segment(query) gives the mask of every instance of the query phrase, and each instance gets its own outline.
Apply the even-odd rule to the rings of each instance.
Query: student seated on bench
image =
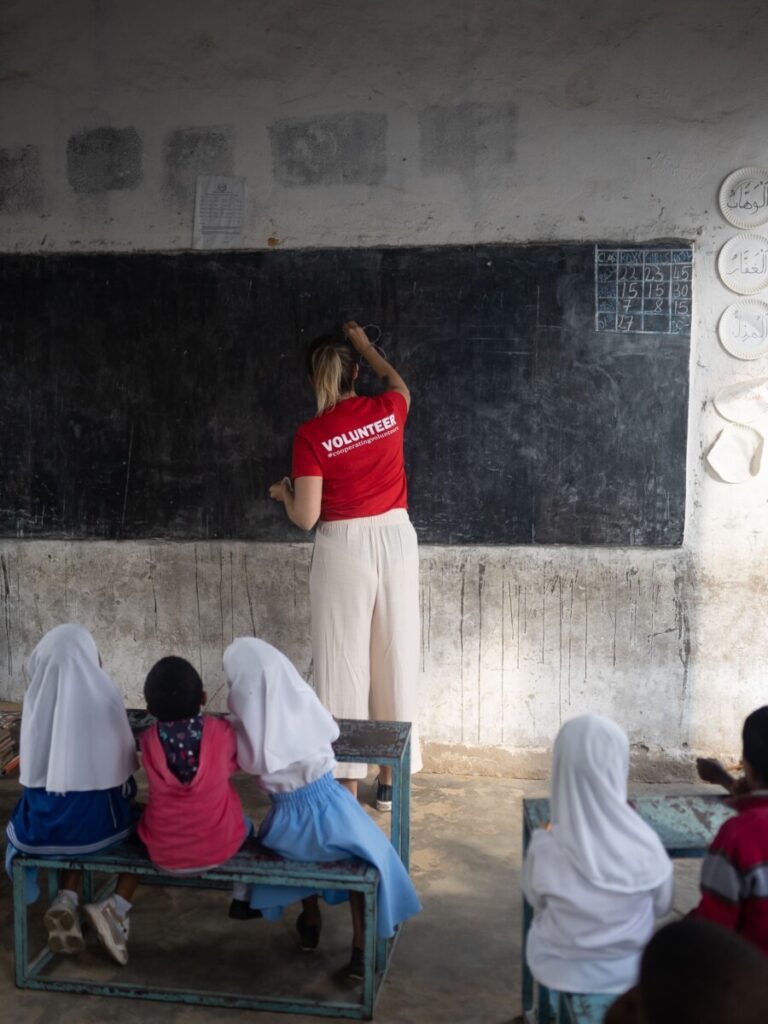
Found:
[[[138,813],[132,801],[137,790],[131,773],[138,767],[134,743],[120,693],[102,667],[97,647],[90,633],[82,626],[66,623],[49,631],[37,645],[26,664],[30,682],[23,700],[20,746],[20,780],[24,790],[7,827],[6,868],[17,854],[83,857],[121,842],[133,831]],[[50,949],[56,953],[74,954],[84,948],[80,919],[79,891],[81,871],[65,871],[61,875],[59,892],[44,915]],[[104,920],[105,926],[126,921],[136,883],[132,875],[121,875],[114,895],[106,901],[83,908],[90,919]],[[31,868],[27,881],[28,903],[37,899],[36,873]]]
[[[549,989],[578,993],[623,993],[636,980],[642,951],[653,931],[654,919],[670,911],[673,893],[672,865],[657,836],[626,803],[630,743],[616,723],[600,716],[586,715],[571,720],[562,727],[554,744],[551,786],[551,829],[535,831],[523,866],[523,891],[535,914],[525,952],[533,976]]]
[[[258,841],[286,858],[303,861],[325,862],[356,857],[375,865],[380,875],[377,897],[377,926],[380,937],[392,937],[396,925],[418,912],[421,906],[407,872],[388,838],[371,820],[348,789],[334,779],[335,760],[332,743],[339,735],[338,725],[288,659],[275,648],[256,638],[241,638],[229,646],[224,655],[224,669],[230,688],[228,703],[238,736],[238,761],[243,770],[257,776],[260,787],[271,795],[272,808],[260,827]],[[310,951],[318,946],[322,918],[314,891],[256,884],[240,892],[233,903],[231,917],[263,916],[275,920],[287,903],[303,899],[303,909],[296,922],[300,947]],[[354,940],[347,974],[355,979],[364,976],[364,946],[363,899],[360,893],[350,893]],[[337,902],[348,894],[330,891],[323,894],[328,902]]]
[[[235,732],[226,720],[200,714],[207,698],[201,680],[195,668],[182,657],[168,656],[156,663],[145,678],[144,693],[147,709],[159,720],[142,733],[139,741],[148,782],[148,801],[138,826],[138,834],[146,847],[150,860],[162,870],[175,874],[196,874],[226,861],[239,849],[251,826],[244,817],[239,798],[230,780],[237,769]],[[128,920],[118,915],[118,921],[93,915],[92,919],[100,942],[119,964],[127,963]]]
[[[605,1015],[605,1024],[765,1024],[768,1019],[768,973],[764,959],[755,948],[734,934],[708,922],[689,918],[669,925],[659,931],[647,946],[642,958],[639,984],[617,1000]]]
[[[702,899],[693,916],[707,919],[739,933],[768,955],[768,705],[755,711],[746,718],[743,729],[743,761],[747,792],[731,800],[738,813],[722,825],[711,845],[702,865],[701,879]]]

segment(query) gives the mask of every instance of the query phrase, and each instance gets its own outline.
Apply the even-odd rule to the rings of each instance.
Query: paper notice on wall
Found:
[[[238,248],[241,244],[243,229],[245,201],[245,179],[241,177],[215,176],[198,176],[197,181],[193,235],[193,249],[225,249]]]

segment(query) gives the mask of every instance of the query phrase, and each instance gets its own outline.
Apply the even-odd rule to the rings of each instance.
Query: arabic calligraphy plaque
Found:
[[[723,347],[732,355],[739,359],[748,360],[756,359],[768,353],[768,303],[752,299],[730,305],[721,316],[718,326],[718,334]]]
[[[754,233],[744,233],[732,237],[721,249],[718,258],[718,273],[723,283],[732,291],[745,295],[755,294],[763,289],[768,283],[768,238]]]
[[[719,192],[719,204],[721,212],[727,221],[738,228],[747,229],[757,227],[768,222],[768,169],[756,167],[746,167],[732,172],[724,181]]]

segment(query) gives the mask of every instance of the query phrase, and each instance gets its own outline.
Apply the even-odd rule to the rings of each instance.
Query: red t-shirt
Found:
[[[407,491],[403,455],[403,435],[408,409],[404,396],[398,392],[388,391],[378,397],[356,397],[344,400],[328,411],[302,424],[296,432],[293,445],[292,474],[294,479],[304,476],[322,476],[323,486],[320,519],[330,521],[379,515],[396,508],[407,508]]]

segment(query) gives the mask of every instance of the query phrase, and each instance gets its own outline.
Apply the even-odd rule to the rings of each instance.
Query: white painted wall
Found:
[[[423,549],[423,733],[431,742],[432,763],[449,765],[511,770],[548,745],[561,719],[588,708],[612,713],[653,758],[677,758],[693,750],[737,752],[740,721],[751,708],[768,700],[767,478],[732,488],[709,477],[700,458],[720,427],[709,399],[726,381],[767,373],[766,362],[738,363],[717,344],[715,322],[731,297],[715,278],[715,254],[733,231],[718,214],[716,196],[722,177],[740,165],[768,163],[763,81],[768,30],[754,2],[709,0],[627,2],[470,0],[377,3],[330,0],[99,2],[28,0],[4,5],[0,46],[0,246],[7,251],[100,251],[186,248],[191,241],[191,184],[198,169],[245,175],[248,188],[247,247],[350,246],[541,240],[692,238],[697,249],[685,547],[679,551],[557,548]],[[113,671],[133,701],[151,659],[171,649],[196,657],[215,691],[222,645],[232,634],[253,629],[283,645],[305,671],[309,667],[306,547],[230,544],[67,544],[9,540],[0,542],[0,693],[20,695],[20,664],[41,631],[66,617],[92,626]],[[116,128],[125,161],[115,170],[69,141],[77,132]],[[353,132],[361,131],[370,145],[356,147]]]

